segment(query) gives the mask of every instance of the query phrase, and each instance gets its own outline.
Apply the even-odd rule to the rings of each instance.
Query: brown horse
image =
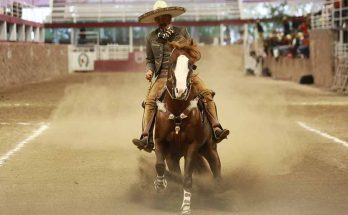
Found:
[[[183,39],[177,42],[171,42],[170,44],[173,49],[170,60],[171,67],[168,73],[163,102],[157,101],[158,106],[157,117],[155,124],[155,142],[156,164],[157,177],[154,182],[155,188],[158,191],[164,190],[167,185],[165,175],[166,163],[170,172],[180,175],[181,171],[179,163],[180,159],[184,156],[184,173],[183,184],[184,196],[180,214],[191,214],[191,201],[192,175],[195,167],[203,169],[205,162],[203,157],[208,161],[211,171],[216,179],[221,179],[221,165],[217,150],[217,145],[213,138],[213,131],[207,120],[198,107],[198,97],[191,88],[191,81],[195,67],[195,63],[200,59],[201,55],[192,39],[190,40]]]

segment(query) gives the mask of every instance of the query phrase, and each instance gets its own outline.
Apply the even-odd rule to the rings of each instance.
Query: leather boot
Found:
[[[153,133],[152,133],[154,122],[156,120],[154,120],[156,112],[156,110],[152,110],[154,109],[148,106],[150,105],[145,105],[143,120],[143,132],[140,138],[141,139],[136,139],[136,138],[132,140],[133,144],[137,146],[139,148],[137,149],[143,150],[150,153],[152,152],[154,148]]]
[[[224,139],[226,139],[230,132],[228,129],[223,129],[221,125],[218,120],[217,112],[215,102],[213,101],[207,101],[207,99],[204,103],[206,108],[207,116],[208,119],[213,129],[214,133],[214,137],[217,143],[221,142]]]

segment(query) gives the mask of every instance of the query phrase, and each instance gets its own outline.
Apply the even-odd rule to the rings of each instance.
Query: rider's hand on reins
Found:
[[[145,78],[149,81],[151,81],[153,76],[153,71],[149,70],[146,72]]]

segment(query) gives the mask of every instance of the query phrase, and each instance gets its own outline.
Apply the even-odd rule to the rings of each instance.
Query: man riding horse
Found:
[[[148,152],[152,151],[154,147],[152,132],[157,108],[156,101],[165,86],[167,75],[170,68],[170,63],[169,61],[172,50],[168,43],[174,41],[176,41],[183,37],[189,40],[190,36],[185,28],[176,27],[171,25],[172,18],[181,15],[187,10],[182,7],[168,7],[165,1],[159,0],[154,5],[153,10],[144,14],[139,17],[139,22],[144,23],[157,23],[158,28],[147,35],[146,42],[146,70],[146,80],[151,81],[154,75],[156,79],[154,83],[149,89],[144,103],[145,107],[143,119],[143,132],[140,139],[133,139],[133,143],[140,149],[143,149]],[[222,128],[218,120],[216,106],[213,100],[213,93],[203,82],[197,75],[193,75],[191,80],[192,84],[192,91],[201,97],[206,111],[206,115],[214,132],[214,136],[216,143],[220,142],[228,136],[229,130]]]

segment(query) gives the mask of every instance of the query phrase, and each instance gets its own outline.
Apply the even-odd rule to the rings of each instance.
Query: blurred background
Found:
[[[138,16],[152,9],[156,0],[0,0],[0,214],[52,215],[71,214],[117,214],[128,215],[149,214],[153,215],[178,214],[182,195],[181,184],[168,183],[173,189],[159,195],[153,189],[155,155],[141,152],[130,141],[140,135],[143,110],[140,105],[150,85],[144,78],[146,59],[145,37],[157,26],[138,23]],[[222,193],[205,180],[194,180],[195,187],[193,209],[197,215],[258,214],[344,215],[348,210],[348,142],[348,0],[167,0],[170,6],[178,5],[187,8],[187,13],[174,19],[173,25],[186,27],[199,46],[202,55],[197,71],[209,88],[217,92],[215,98],[221,123],[232,132],[229,138],[218,145],[225,181]]]
[[[202,46],[206,45],[225,46],[237,44],[243,45],[245,70],[246,74],[270,76],[281,79],[293,79],[293,77],[281,75],[282,68],[274,68],[280,64],[274,64],[280,57],[309,59],[299,64],[301,73],[316,74],[316,66],[323,62],[327,72],[324,79],[322,74],[318,77],[310,77],[310,83],[315,83],[319,86],[345,91],[340,85],[345,85],[340,69],[346,67],[348,35],[347,31],[348,9],[346,0],[192,0],[188,1],[174,0],[169,0],[168,5],[177,5],[185,7],[187,11],[184,15],[174,19],[174,25],[185,26],[192,37]],[[157,26],[138,23],[137,18],[142,14],[151,10],[155,1],[151,0],[9,0],[1,0],[0,5],[0,40],[10,42],[34,42],[61,45],[66,45],[68,58],[68,71],[91,71],[140,70],[143,66],[146,55],[144,48],[146,35]],[[319,57],[309,58],[312,52]],[[318,40],[330,42],[324,44]],[[297,76],[294,81],[299,81]],[[315,37],[317,42],[313,41]]]
[[[96,32],[99,36],[101,44],[129,44],[130,26],[134,29],[132,29],[134,44],[141,44],[144,40],[144,36],[152,27],[144,27],[137,23],[137,17],[143,13],[152,9],[154,1],[150,0],[130,1],[120,0],[16,0],[2,0],[0,5],[4,14],[14,15],[30,21],[50,24],[45,30],[45,41],[56,43],[74,43],[74,35],[80,31]],[[189,26],[190,32],[194,38],[206,44],[210,44],[214,42],[214,38],[221,38],[221,32],[226,33],[225,43],[232,43],[240,39],[240,26],[242,23],[237,21],[241,20],[256,19],[264,19],[277,17],[281,17],[285,15],[299,17],[305,16],[314,11],[320,10],[325,2],[324,0],[263,0],[217,0],[213,1],[201,0],[182,1],[177,0],[175,1],[168,1],[169,5],[179,5],[187,8],[187,13],[174,20],[177,21],[185,21],[185,25]],[[276,22],[267,24],[266,29],[280,29]],[[108,27],[91,25],[93,23],[109,23]],[[18,14],[15,5],[20,4],[21,12]],[[77,24],[72,27],[64,24],[73,23]],[[90,23],[90,25],[83,25],[83,23]],[[114,22],[120,22],[117,26]],[[235,20],[235,23],[230,21]]]

